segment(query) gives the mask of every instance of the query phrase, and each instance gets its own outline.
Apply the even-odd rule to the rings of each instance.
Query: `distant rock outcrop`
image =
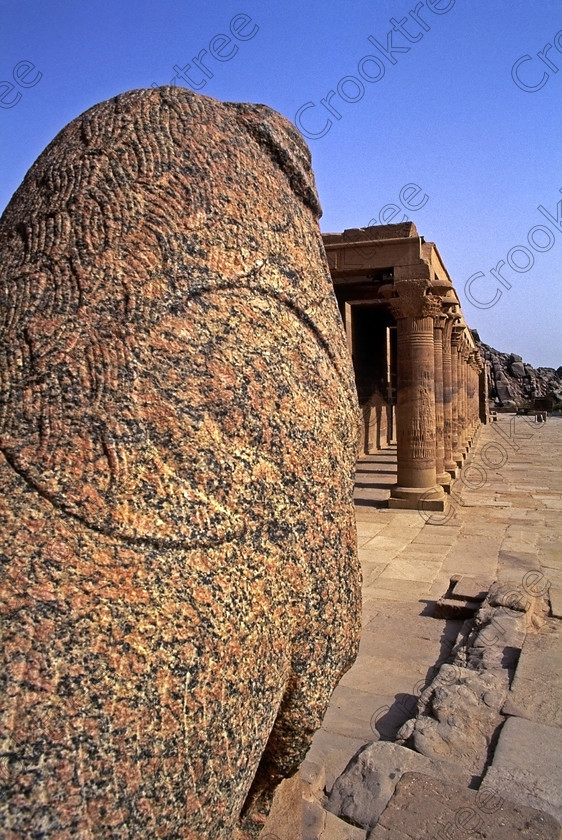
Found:
[[[521,356],[514,353],[503,353],[486,344],[481,341],[477,331],[473,330],[473,336],[484,359],[489,362],[489,393],[491,402],[496,402],[499,406],[507,408],[521,407],[530,402],[537,397],[553,396],[556,402],[562,402],[562,366],[557,369],[546,367],[540,367],[536,369],[523,361]]]

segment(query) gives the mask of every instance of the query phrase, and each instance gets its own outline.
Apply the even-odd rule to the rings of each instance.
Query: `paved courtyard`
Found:
[[[363,633],[359,656],[334,693],[321,730],[316,734],[308,758],[325,767],[327,790],[360,746],[374,740],[392,740],[401,723],[414,715],[418,694],[434,677],[441,662],[447,658],[462,622],[432,618],[433,603],[446,593],[452,574],[472,575],[490,582],[496,579],[520,583],[530,574],[536,587],[550,590],[553,616],[561,616],[562,603],[562,418],[554,417],[539,425],[522,416],[502,415],[496,423],[482,427],[459,479],[454,483],[445,513],[390,510],[383,505],[395,480],[396,447],[360,459],[357,466],[356,505],[359,552],[363,570]],[[554,681],[557,673],[542,675]]]

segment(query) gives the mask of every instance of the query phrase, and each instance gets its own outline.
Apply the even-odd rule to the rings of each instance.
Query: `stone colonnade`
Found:
[[[387,352],[388,366],[396,371],[396,428],[398,475],[389,502],[390,507],[444,511],[452,479],[457,477],[481,423],[487,421],[485,369],[471,332],[465,323],[451,279],[436,246],[419,235],[413,222],[353,229],[323,237],[334,287],[348,336],[357,376],[364,381],[364,359],[370,355],[357,351],[357,344],[376,341],[376,332],[384,321],[397,337],[391,353]],[[354,315],[363,307],[371,308],[373,316],[371,333],[365,326],[365,316],[355,326]],[[380,319],[386,309],[389,320]]]
[[[484,366],[471,334],[463,320],[458,305],[454,304],[445,296],[434,294],[426,279],[397,280],[386,290],[391,310],[396,320],[398,345],[397,452],[398,467],[397,484],[392,490],[389,506],[395,508],[417,508],[427,510],[443,510],[445,506],[445,492],[449,492],[451,479],[456,477],[473,442],[480,423],[479,394],[479,378]]]

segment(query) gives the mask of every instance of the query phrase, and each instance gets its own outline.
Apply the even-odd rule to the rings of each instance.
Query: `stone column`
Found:
[[[442,333],[443,344],[442,348],[443,364],[443,402],[444,424],[444,469],[451,478],[455,479],[458,475],[458,467],[453,458],[452,440],[453,426],[452,362],[452,347],[451,343],[453,326],[457,317],[450,314],[448,318]]]
[[[434,335],[434,382],[436,433],[436,481],[443,486],[446,491],[450,491],[451,476],[445,471],[444,460],[445,455],[444,434],[444,385],[443,362],[443,336],[447,317],[444,313],[436,316],[433,323]]]
[[[436,472],[435,388],[434,379],[435,368],[434,351],[434,318],[442,313],[439,298],[425,293],[428,286],[427,280],[395,280],[394,289],[399,295],[390,300],[390,305],[397,322],[398,349],[397,353],[398,375],[397,420],[397,485],[392,488],[388,507],[433,510],[444,510],[445,498],[442,486],[437,483]]]
[[[478,390],[479,400],[479,419],[481,423],[488,424],[490,416],[489,411],[489,391],[488,386],[489,370],[490,362],[485,360],[479,372]]]
[[[470,353],[469,362],[469,393],[470,415],[470,435],[473,440],[477,432],[478,426],[477,397],[477,379],[478,357],[478,352],[474,350]]]
[[[461,445],[462,408],[461,406],[460,387],[460,345],[462,337],[463,328],[459,326],[454,326],[452,332],[451,345],[452,401],[452,458],[458,468],[463,467],[463,454]]]
[[[480,354],[477,350],[475,353],[474,376],[474,416],[475,426],[477,430],[479,429],[481,424],[480,411],[480,377],[483,370],[485,373],[485,364]]]
[[[470,447],[472,445],[474,430],[473,403],[473,351],[471,350],[467,354],[466,369],[466,389],[467,411],[467,440]]]
[[[470,448],[470,443],[468,403],[468,360],[470,351],[466,341],[466,337],[463,334],[463,339],[461,343],[460,362],[460,370],[461,388],[460,386],[461,401],[462,421],[460,435],[460,441],[461,449],[465,457]]]

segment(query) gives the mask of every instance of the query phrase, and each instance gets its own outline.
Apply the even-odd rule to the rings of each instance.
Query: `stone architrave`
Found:
[[[0,731],[7,760],[1,791],[3,836],[17,838],[148,838],[224,840],[232,837],[245,802],[244,832],[256,836],[273,787],[299,765],[324,714],[333,688],[356,657],[360,624],[360,582],[352,498],[359,423],[353,376],[317,221],[320,214],[308,149],[297,130],[280,115],[261,105],[222,103],[177,87],[132,91],[93,107],[63,129],[33,165],[0,220],[0,554],[3,579]]]
[[[396,280],[393,289],[397,296],[389,300],[391,309],[397,321],[397,354],[398,376],[397,419],[397,485],[392,488],[389,507],[443,510],[445,502],[444,492],[436,477],[435,385],[434,380],[434,318],[441,314],[440,298],[427,293],[428,283],[425,279]]]

